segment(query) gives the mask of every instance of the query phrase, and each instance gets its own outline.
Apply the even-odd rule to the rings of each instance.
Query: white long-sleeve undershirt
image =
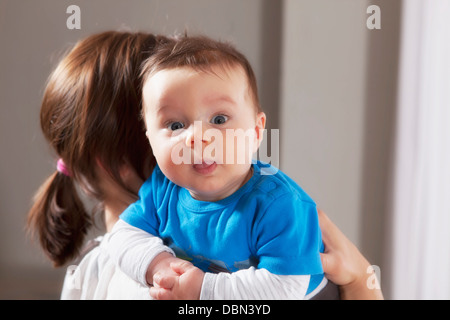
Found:
[[[275,275],[264,269],[256,269],[252,267],[232,273],[205,273],[200,298],[201,300],[264,299],[270,300],[277,299],[304,299],[309,283],[310,275]],[[108,240],[107,249],[112,261],[126,274],[143,285],[147,285],[146,274],[148,268],[155,257],[163,252],[169,252],[174,255],[173,251],[162,243],[161,239],[150,234],[123,221],[119,220],[115,225]]]

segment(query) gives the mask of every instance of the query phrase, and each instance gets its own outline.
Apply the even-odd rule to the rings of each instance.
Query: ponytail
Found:
[[[88,230],[92,223],[90,217],[87,213],[82,202],[79,197],[73,179],[60,172],[57,171],[45,181],[36,194],[34,199],[34,203],[28,215],[28,228],[36,234],[45,253],[53,263],[55,267],[61,266],[72,259],[77,255],[83,244],[84,238]]]
[[[151,34],[119,32],[110,31],[94,35],[78,42],[72,49],[59,63],[48,79],[41,104],[40,121],[43,134],[57,156],[63,159],[57,163],[57,171],[48,178],[37,193],[28,218],[28,229],[35,234],[47,256],[52,260],[55,266],[61,266],[77,255],[81,248],[85,236],[93,221],[91,213],[87,213],[77,192],[81,190],[100,203],[93,210],[101,209],[108,192],[103,184],[104,180],[98,173],[99,163],[111,178],[127,192],[137,197],[136,193],[121,177],[120,169],[125,164],[132,167],[142,180],[146,179],[156,162],[145,134],[145,122],[140,118],[141,110],[141,92],[139,72],[142,61],[152,54],[155,47],[164,37],[156,37]]]

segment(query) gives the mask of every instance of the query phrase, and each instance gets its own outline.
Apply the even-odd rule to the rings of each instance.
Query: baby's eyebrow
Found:
[[[162,113],[171,107],[170,106],[169,104],[162,104],[157,106],[156,106],[155,110],[157,115],[158,114]]]
[[[212,96],[207,96],[204,100],[209,103],[214,102],[226,102],[231,104],[236,105],[236,103],[232,98],[227,95],[210,95]]]

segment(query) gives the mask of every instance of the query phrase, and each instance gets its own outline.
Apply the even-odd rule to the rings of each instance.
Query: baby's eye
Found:
[[[180,122],[173,122],[169,124],[168,127],[170,130],[174,131],[184,128],[184,124]]]
[[[213,117],[211,121],[211,123],[219,125],[224,124],[228,119],[228,117],[224,115],[218,115],[214,117]]]

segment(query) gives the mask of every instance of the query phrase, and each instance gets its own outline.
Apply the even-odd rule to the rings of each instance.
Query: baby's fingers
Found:
[[[187,261],[180,261],[178,262],[174,262],[170,263],[170,266],[174,272],[180,275],[184,274],[185,272],[194,267],[193,264]]]
[[[175,284],[176,278],[175,276],[165,275],[164,275],[160,273],[156,273],[153,278],[153,282],[155,286],[162,288],[169,289],[173,288],[174,284]]]
[[[173,296],[172,291],[167,289],[155,287],[151,287],[150,290],[150,295],[153,299],[158,300],[173,300]]]

